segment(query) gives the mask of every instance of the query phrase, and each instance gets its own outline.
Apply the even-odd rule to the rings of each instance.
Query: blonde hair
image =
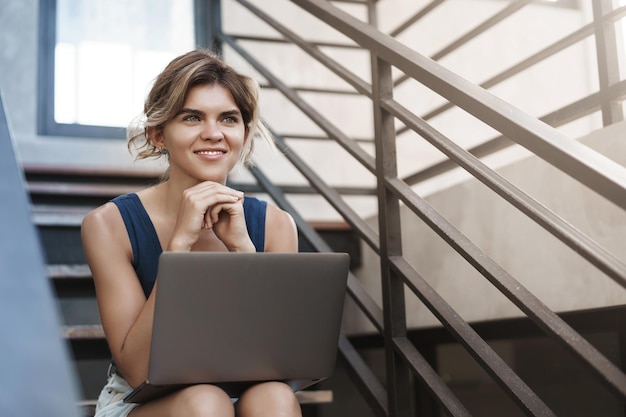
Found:
[[[127,129],[128,150],[135,155],[135,159],[158,158],[164,155],[153,143],[148,134],[148,129],[154,129],[158,132],[163,130],[166,124],[174,118],[182,108],[191,88],[200,85],[218,84],[229,90],[241,114],[247,133],[247,137],[239,159],[240,163],[250,165],[255,136],[259,136],[267,141],[270,145],[275,145],[272,136],[260,120],[258,104],[258,84],[251,78],[237,72],[221,60],[214,52],[204,49],[196,49],[173,59],[157,77],[145,101],[143,116],[132,123]]]

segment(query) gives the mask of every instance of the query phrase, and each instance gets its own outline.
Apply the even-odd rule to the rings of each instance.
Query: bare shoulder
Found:
[[[298,244],[297,229],[294,221],[291,215],[287,212],[268,202],[266,213],[266,239],[265,250],[268,252],[294,252],[298,250]]]
[[[123,223],[118,209],[113,203],[109,202],[93,210],[86,214],[82,221],[81,230],[83,239],[88,238],[90,232],[105,232],[110,230]]]
[[[130,246],[124,223],[117,207],[114,203],[109,202],[89,212],[83,219],[81,227],[81,236],[87,257],[96,249],[104,250],[107,249],[130,249]]]

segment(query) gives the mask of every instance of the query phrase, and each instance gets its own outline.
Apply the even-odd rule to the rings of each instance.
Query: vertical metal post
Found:
[[[411,415],[411,389],[409,369],[394,348],[393,337],[406,337],[406,316],[404,294],[404,284],[401,277],[393,271],[388,257],[402,254],[401,224],[399,199],[385,187],[385,178],[397,178],[397,168],[394,117],[381,109],[381,100],[393,97],[393,79],[390,65],[376,56],[371,50],[372,81],[376,160],[378,205],[379,213],[380,257],[384,319],[384,332],[388,405],[389,415],[393,417],[403,417]],[[375,0],[368,0],[368,22],[376,27],[377,21]]]
[[[617,40],[615,26],[613,22],[604,20],[604,15],[613,10],[613,4],[612,0],[597,0],[592,2],[597,60],[598,61],[599,87],[603,124],[605,126],[618,122],[623,120],[623,112],[620,102],[611,99],[608,93],[610,86],[620,81]]]
[[[196,43],[198,47],[213,49],[221,57],[223,50],[223,43],[221,39],[222,29],[221,0],[194,0],[194,18]]]
[[[619,365],[622,371],[626,373],[626,319],[620,315],[617,318],[617,323],[616,327],[618,351],[617,353],[619,358]],[[626,416],[626,403],[622,403],[622,416]]]

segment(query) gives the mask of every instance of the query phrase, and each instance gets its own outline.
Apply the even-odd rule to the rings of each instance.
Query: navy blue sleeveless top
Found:
[[[133,258],[133,265],[147,299],[155,283],[158,266],[158,258],[163,251],[153,224],[138,196],[134,193],[130,193],[111,200],[118,207],[126,227],[132,248]],[[265,234],[266,202],[253,197],[244,196],[244,212],[248,233],[257,252],[264,252]]]

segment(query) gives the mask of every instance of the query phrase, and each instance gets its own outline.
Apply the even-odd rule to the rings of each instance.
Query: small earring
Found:
[[[162,155],[166,155],[168,152],[166,148],[162,147],[163,148],[159,148],[159,153]]]

